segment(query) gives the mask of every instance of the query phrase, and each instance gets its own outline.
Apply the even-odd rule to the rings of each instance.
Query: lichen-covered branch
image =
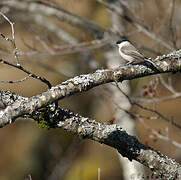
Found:
[[[136,137],[128,135],[120,126],[116,125],[105,125],[107,124],[97,122],[88,118],[83,117],[70,111],[63,110],[59,108],[56,111],[56,117],[58,117],[55,122],[57,123],[53,127],[63,128],[64,129],[71,132],[84,138],[88,138],[93,140],[110,146],[118,150],[118,151],[122,156],[126,157],[130,160],[135,160],[143,164],[152,170],[156,174],[163,178],[170,179],[178,179],[181,175],[181,166],[173,160],[162,154],[142,144],[138,141]],[[1,91],[0,98],[1,104],[0,108],[4,108],[13,104],[17,102],[22,102],[28,100],[25,98],[20,96],[9,91]],[[45,111],[39,111],[33,114],[33,118],[38,119],[36,118],[45,117],[44,113],[45,114],[50,116],[50,113],[47,114],[45,109]],[[51,125],[48,127],[51,128]]]
[[[156,174],[160,177],[164,179],[179,179],[181,176],[181,167],[175,160],[171,159],[164,155],[140,143],[136,137],[128,135],[120,126],[116,125],[108,125],[101,123],[95,121],[88,118],[85,118],[78,115],[71,114],[70,117],[66,117],[66,119],[59,122],[58,126],[81,136],[84,138],[88,138],[93,140],[110,146],[118,150],[118,151],[122,156],[126,157],[130,160],[135,160],[141,163],[149,168]]]
[[[97,70],[96,72],[89,74],[77,76],[66,81],[46,91],[41,94],[26,99],[26,101],[18,101],[0,111],[0,125],[1,127],[6,124],[10,123],[18,117],[26,114],[30,114],[34,111],[55,101],[79,92],[86,91],[99,85],[104,84],[111,82],[121,82],[124,80],[128,80],[151,75],[159,73],[155,72],[148,68],[142,65],[130,65],[128,66],[122,66],[115,69],[109,69]],[[181,69],[181,50],[179,50],[167,55],[164,55],[156,58],[154,62],[157,67],[161,73],[174,72],[179,72]]]
[[[54,118],[54,121],[49,124],[48,128],[62,128],[83,138],[90,139],[109,146],[115,148],[122,156],[127,158],[130,160],[135,160],[141,163],[152,170],[154,174],[158,175],[160,178],[167,179],[179,179],[181,176],[181,167],[175,160],[171,159],[164,155],[152,149],[151,148],[140,143],[136,137],[128,135],[120,126],[115,124],[113,125],[109,125],[102,123],[97,122],[94,120],[84,117],[83,117],[68,110],[63,110],[58,107],[55,111],[51,113],[47,113],[47,110],[42,111],[38,111],[32,114],[32,118],[41,123],[41,119],[45,118],[50,119]],[[14,103],[20,99],[25,100],[25,98],[12,93],[7,91],[1,92],[5,107],[8,104]],[[11,103],[7,103],[7,99],[11,99]]]

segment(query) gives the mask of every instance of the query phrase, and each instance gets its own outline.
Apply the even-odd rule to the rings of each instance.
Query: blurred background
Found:
[[[123,179],[122,172],[122,167],[115,149],[99,144],[90,140],[80,138],[70,133],[60,129],[53,129],[49,130],[39,128],[33,121],[25,119],[20,119],[14,123],[5,127],[0,130],[1,157],[0,166],[0,180],[39,179],[56,179],[57,173],[60,180],[94,180],[98,179],[105,180],[112,179],[117,180]],[[62,21],[56,17],[52,16],[45,16],[38,13],[33,13],[19,8],[2,1],[0,4],[0,9],[14,24],[16,45],[18,49],[18,56],[22,66],[34,73],[47,79],[55,86],[68,79],[77,75],[93,72],[97,69],[108,68],[104,54],[108,51],[115,51],[115,56],[119,57],[117,50],[113,45],[117,41],[118,36],[106,39],[97,39],[86,31],[82,29]],[[180,73],[173,74],[157,75],[149,77],[132,80],[130,83],[131,92],[130,97],[137,100],[144,106],[155,109],[163,114],[171,121],[167,122],[161,118],[146,119],[142,118],[134,119],[139,140],[143,143],[148,145],[175,159],[180,163],[181,139],[180,141],[181,129],[172,125],[171,120],[181,125],[180,118],[181,113],[180,110],[181,98],[171,98],[165,101],[160,101],[158,98],[169,97],[174,93],[164,86],[164,82],[175,88],[175,91],[180,92],[181,88],[180,83]],[[166,54],[181,47],[180,35],[181,36],[180,16],[181,1],[171,0],[137,0],[133,2],[128,1],[133,12],[126,10],[124,15],[129,17],[144,28],[154,36],[158,38],[152,38],[124,19],[123,22],[125,30],[124,36],[133,42],[140,50],[146,56],[154,58],[159,55]],[[62,100],[58,103],[61,107],[69,109],[83,116],[108,124],[114,123],[115,115],[114,116],[115,108],[111,102],[111,94],[106,84],[82,93],[77,94]],[[105,28],[110,28],[110,11],[102,4],[95,0],[59,0],[43,1],[36,1],[46,3],[57,7],[62,8],[71,13],[92,21]],[[34,79],[29,79],[19,83],[0,83],[0,90],[9,90],[21,95],[29,97],[40,93],[47,90],[47,86],[39,81]],[[3,64],[0,64],[0,80],[17,80],[25,77],[25,74],[19,70]],[[8,61],[14,64],[14,59],[13,48],[9,42],[1,38],[0,43],[0,58]],[[9,23],[2,17],[0,17],[0,32],[11,39],[11,28]],[[155,114],[146,111],[137,107],[132,106],[129,111],[144,116],[155,117]],[[115,3],[116,1],[107,0],[106,3]],[[156,97],[158,101],[151,101]],[[162,43],[157,41],[160,37]],[[26,0],[16,2],[27,2]],[[151,103],[145,100],[150,100]]]

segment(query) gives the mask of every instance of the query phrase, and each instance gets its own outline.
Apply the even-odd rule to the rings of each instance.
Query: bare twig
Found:
[[[171,123],[171,124],[180,129],[181,129],[181,125],[178,124],[171,119],[168,118],[161,113],[154,109],[146,107],[132,100],[127,94],[123,92],[117,83],[116,84],[117,88],[122,92],[124,96],[126,96],[130,103],[130,104],[135,105],[140,108],[147,111],[151,112],[155,114],[159,117],[167,122]]]
[[[79,48],[83,47],[85,48],[87,46],[94,45],[92,46],[99,45],[101,46],[106,44],[107,42],[108,44],[109,39],[105,39],[97,40],[98,39],[86,42],[83,42],[74,44],[62,45],[53,45],[54,48],[60,50],[70,49],[75,48]]]
[[[36,36],[36,38],[47,52],[51,55],[54,55],[54,53],[53,49],[49,46],[47,44],[40,36]]]
[[[150,126],[146,124],[146,123],[142,120],[146,118],[143,117],[143,118],[138,117],[138,119],[142,124],[145,129],[149,130],[149,131],[153,134],[149,135],[149,138],[153,139],[154,141],[156,137],[157,138],[158,138],[165,141],[169,142],[175,146],[175,147],[180,148],[181,148],[181,144],[179,142],[172,139],[168,136],[168,132],[166,135],[161,134],[159,131],[160,130],[156,130],[152,128],[150,128]],[[167,132],[168,127],[166,127],[165,130]]]
[[[140,23],[133,20],[129,17],[124,15],[124,17],[122,14],[119,7],[114,5],[113,3],[109,3],[108,1],[102,0],[97,0],[98,2],[102,4],[110,10],[118,14],[128,22],[134,25],[138,30],[138,31],[142,32],[149,37],[154,40],[160,43],[161,45],[170,50],[174,50],[174,48],[167,43],[169,42],[166,42],[160,37],[153,32],[152,32],[147,29],[142,25]],[[134,15],[135,18],[135,13],[133,11],[129,6],[130,5],[124,2],[125,1],[120,1],[120,2],[130,13]]]
[[[113,100],[114,105],[119,109],[125,112],[133,118],[143,119],[152,120],[158,119],[161,117],[157,116],[144,116],[133,112],[125,109],[123,108],[115,102]]]
[[[39,80],[44,83],[50,88],[52,87],[49,81],[44,78],[45,77],[38,76],[35,74],[34,74],[27,70],[19,64],[17,65],[11,63],[2,59],[0,59],[0,63],[1,63],[11,66],[20,70],[26,73],[27,75],[28,73],[28,77],[31,77]],[[13,83],[13,81],[8,81],[11,83]]]
[[[14,24],[15,23],[11,22],[7,16],[1,12],[0,11],[0,15],[3,16],[5,20],[9,23],[11,27],[11,31],[12,39],[11,39],[7,37],[1,33],[0,34],[5,40],[11,42],[11,44],[14,50],[13,52],[16,62],[17,66],[19,66],[20,65],[18,57],[18,51],[15,41],[15,37]]]
[[[159,74],[158,76],[161,83],[162,86],[163,84],[164,88],[165,88],[173,94],[165,97],[153,97],[149,98],[139,97],[131,97],[132,100],[143,101],[147,103],[158,102],[162,101],[166,101],[176,99],[181,97],[181,92],[179,92],[176,90],[175,89],[172,84],[172,80],[171,77],[168,77],[168,83],[165,81],[163,77]]]
[[[28,74],[28,76],[23,78],[19,80],[14,80],[16,81],[11,80],[5,81],[7,80],[1,80],[0,82],[7,83],[16,83],[24,81],[28,79],[28,77],[31,77],[39,80],[46,84],[50,89],[52,87],[49,81],[47,80],[43,77],[38,76],[25,69],[19,62],[18,53],[18,49],[15,42],[15,38],[14,23],[11,22],[8,17],[1,12],[0,11],[0,15],[4,17],[11,26],[12,35],[12,39],[9,38],[4,35],[5,34],[0,33],[1,37],[5,39],[5,40],[10,42],[13,47],[14,51],[13,51],[16,62],[16,65],[4,60],[0,59],[1,64],[2,63],[13,67],[19,69],[27,74]]]
[[[181,92],[177,92],[179,93],[176,93],[172,95],[165,97],[157,97],[151,98],[137,97],[131,97],[131,99],[144,102],[149,103],[155,102],[168,101],[176,99],[181,97]]]
[[[174,18],[175,4],[175,0],[171,0],[170,4],[171,8],[170,17],[169,26],[171,34],[173,45],[176,50],[177,48],[177,35],[174,22]]]
[[[162,85],[172,93],[175,94],[179,93],[173,88],[170,77],[167,84],[166,82],[160,74],[159,76],[160,80]]]
[[[34,48],[36,47],[31,47],[31,51],[23,52],[19,52],[18,55],[23,56],[34,56],[39,57],[37,56],[43,57],[50,56],[48,55],[55,56],[62,55],[60,56],[71,54],[77,53],[81,53],[86,51],[90,52],[97,49],[101,48],[106,45],[109,44],[109,40],[107,39],[101,39],[103,40],[98,40],[87,42],[78,43],[73,45],[53,45],[54,50],[50,47],[46,47],[46,48],[50,48],[52,49],[47,51],[49,52],[40,52],[38,49]],[[41,39],[42,43],[44,42]],[[48,51],[52,51],[50,52]]]
[[[28,76],[21,79],[17,80],[0,80],[1,83],[13,83],[11,84],[16,83],[20,83],[28,79],[30,76]]]

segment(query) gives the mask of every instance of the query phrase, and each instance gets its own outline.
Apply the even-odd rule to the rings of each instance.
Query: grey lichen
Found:
[[[177,59],[181,58],[181,50],[177,50],[179,51],[174,51],[166,56],[167,57],[171,57]]]
[[[43,95],[39,97],[39,99],[41,102],[41,104],[44,104],[46,101],[46,96]]]
[[[106,126],[103,132],[103,135],[107,137],[108,136],[110,136],[108,135],[112,133],[112,132],[117,130],[117,125],[115,124],[107,126]]]

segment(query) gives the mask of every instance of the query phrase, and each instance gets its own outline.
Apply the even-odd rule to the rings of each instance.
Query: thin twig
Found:
[[[181,125],[178,124],[173,121],[173,120],[166,117],[162,114],[156,110],[146,107],[134,101],[124,92],[122,90],[116,82],[117,89],[118,88],[128,100],[130,103],[130,104],[135,105],[140,108],[147,111],[151,112],[157,115],[164,120],[170,123],[176,127],[180,129],[181,129]]]
[[[160,75],[158,75],[160,79],[162,85],[172,93],[174,94],[178,93],[173,87],[171,83],[171,79],[169,79],[169,83],[166,83],[162,76]]]
[[[169,50],[174,50],[174,48],[167,43],[169,42],[165,42],[163,39],[153,32],[148,30],[148,29],[143,26],[145,25],[140,24],[140,23],[133,20],[129,17],[124,15],[123,17],[122,13],[123,12],[121,12],[119,7],[112,4],[104,0],[97,0],[97,1],[105,6],[105,7],[121,16],[123,18],[129,23],[133,25],[137,28],[138,31],[142,32],[146,35],[152,39],[156,41]],[[135,18],[135,14],[132,9],[128,6],[129,4],[122,3],[125,1],[120,1],[120,2],[130,13],[134,15]]]
[[[35,74],[34,74],[27,70],[19,64],[20,65],[16,65],[2,59],[0,59],[0,63],[1,63],[11,66],[20,70],[26,73],[27,75],[28,73],[28,76],[39,80],[46,84],[47,84],[47,85],[50,89],[52,87],[49,81],[44,78],[45,77],[38,76]]]
[[[10,21],[8,17],[1,12],[0,11],[0,15],[4,17],[5,20],[9,23],[11,27],[11,31],[12,39],[8,38],[4,35],[1,33],[0,34],[5,40],[10,42],[14,50],[13,52],[16,62],[17,66],[20,66],[18,55],[18,51],[15,41],[15,34],[14,27],[14,23]]]
[[[175,27],[174,23],[174,19],[175,5],[175,0],[173,0],[170,2],[171,10],[170,15],[169,26],[171,34],[173,45],[176,50],[177,48],[177,36]]]
[[[18,54],[18,49],[15,42],[15,38],[14,23],[10,21],[8,17],[1,12],[0,11],[0,15],[4,17],[5,20],[9,23],[11,27],[11,31],[12,39],[9,38],[4,35],[5,34],[0,33],[1,37],[5,39],[6,41],[10,42],[14,49],[13,52],[16,62],[16,65],[2,59],[0,59],[0,62],[13,67],[19,69],[27,74],[28,74],[28,76],[23,78],[23,79],[12,81],[14,80],[7,80],[9,81],[3,80],[0,81],[0,82],[7,83],[16,83],[24,81],[28,79],[28,77],[31,77],[39,80],[46,84],[50,89],[52,87],[49,81],[47,80],[43,77],[38,76],[25,69],[19,62]]]
[[[173,100],[181,97],[181,92],[177,92],[179,93],[176,93],[170,96],[164,97],[155,98],[157,97],[153,98],[136,97],[131,97],[132,100],[137,100],[148,103],[156,102],[167,101]]]
[[[27,76],[19,80],[0,80],[1,83],[19,83],[24,81],[28,79],[30,76]]]

